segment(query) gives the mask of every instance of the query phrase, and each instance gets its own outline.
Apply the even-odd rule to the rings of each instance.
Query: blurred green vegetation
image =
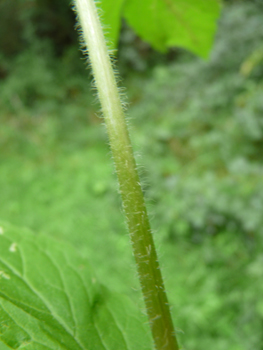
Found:
[[[184,349],[245,350],[263,350],[263,268],[262,236],[263,212],[263,50],[262,1],[227,1],[220,21],[218,32],[210,59],[205,62],[184,51],[175,49],[164,55],[154,52],[147,43],[141,42],[124,23],[121,36],[118,65],[124,80],[130,104],[128,114],[131,136],[137,156],[145,193],[177,329]],[[73,29],[74,19],[67,1],[15,0],[0,2],[1,33],[0,88],[1,127],[0,132],[0,187],[0,218],[72,243],[79,252],[89,259],[100,279],[111,288],[127,294],[142,304],[127,232],[125,226],[107,139],[102,120],[97,114],[99,108],[91,89],[89,73],[85,68],[78,49],[77,36]]]

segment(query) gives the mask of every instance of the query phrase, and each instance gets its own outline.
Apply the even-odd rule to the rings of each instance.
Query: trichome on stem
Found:
[[[105,41],[96,6],[93,0],[75,0],[75,8],[81,28],[83,43],[88,51],[89,60],[92,68],[96,86],[109,138],[112,153],[117,175],[125,213],[135,258],[142,291],[154,341],[157,350],[178,350],[178,346],[175,334],[170,311],[157,256],[141,187],[125,119],[125,117],[109,53]]]

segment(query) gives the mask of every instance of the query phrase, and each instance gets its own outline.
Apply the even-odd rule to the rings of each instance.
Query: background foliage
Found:
[[[262,334],[263,306],[260,296],[263,292],[262,251],[263,167],[262,150],[263,140],[262,103],[263,77],[263,52],[262,1],[227,1],[220,21],[215,43],[209,60],[203,61],[180,49],[172,49],[165,55],[155,52],[149,45],[138,38],[127,24],[123,23],[119,49],[119,66],[130,102],[129,112],[131,137],[138,154],[138,161],[161,259],[176,326],[185,349],[243,350],[248,349],[261,350],[263,342]],[[1,81],[0,180],[1,186],[0,217],[15,224],[25,226],[74,245],[81,255],[88,257],[100,280],[118,292],[129,294],[135,301],[140,296],[126,230],[124,225],[106,138],[100,119],[96,114],[97,106],[86,82],[89,77],[80,59],[73,15],[66,1],[4,1],[0,3],[1,32],[0,37],[1,54],[0,73]]]

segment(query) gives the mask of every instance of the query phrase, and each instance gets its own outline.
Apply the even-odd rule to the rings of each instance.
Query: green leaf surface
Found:
[[[125,0],[119,0],[109,1],[105,0],[107,1],[101,1],[98,6],[102,9],[101,15],[101,19],[104,29],[105,36],[108,43],[109,48],[116,48],[119,36],[120,29],[121,25],[121,12],[124,1]]]
[[[86,260],[79,256],[73,247],[40,235],[36,235],[24,229],[18,229],[4,223],[0,225],[0,349],[53,350],[96,350],[104,349],[108,350],[151,349],[148,331],[145,326],[145,320],[133,304],[127,299],[121,295],[109,292],[107,288],[98,283]]]
[[[120,25],[120,16],[124,17],[128,23],[141,38],[146,41],[156,49],[164,52],[170,47],[176,46],[185,48],[203,57],[207,57],[212,44],[216,28],[216,24],[220,11],[220,5],[219,0],[146,0],[126,0],[124,3],[123,0],[102,0],[101,5],[103,12],[103,22],[109,30],[106,30],[113,43],[117,43],[118,32]]]

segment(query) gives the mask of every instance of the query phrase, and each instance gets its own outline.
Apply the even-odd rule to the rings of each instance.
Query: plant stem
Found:
[[[75,5],[82,31],[85,46],[87,47],[98,93],[106,125],[113,157],[119,182],[119,185],[136,263],[141,286],[154,341],[157,350],[178,350],[178,346],[175,334],[167,298],[154,244],[142,191],[130,140],[120,97],[110,58],[97,12],[96,6],[93,0],[75,0]]]

